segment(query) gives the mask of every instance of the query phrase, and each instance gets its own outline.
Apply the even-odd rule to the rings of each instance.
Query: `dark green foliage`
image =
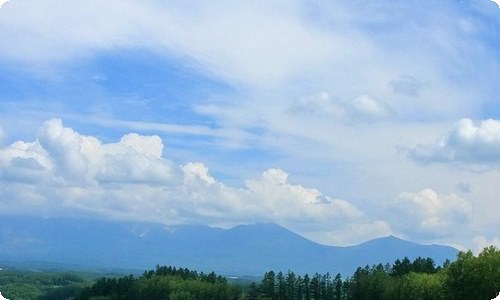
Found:
[[[277,276],[277,290],[275,293],[275,294],[277,297],[277,299],[282,300],[286,299],[286,297],[285,293],[286,293],[284,276],[283,276],[282,272],[279,272]]]
[[[339,273],[333,278],[328,274],[322,275],[317,273],[311,278],[306,273],[303,277],[294,275],[290,270],[285,276],[281,272],[275,277],[273,271],[267,272],[262,280],[260,289],[262,293],[261,297],[256,299],[317,300],[371,300],[384,299],[419,300],[449,299],[480,300],[493,299],[500,290],[500,251],[494,247],[487,247],[476,257],[470,252],[460,252],[455,262],[447,262],[441,267],[436,267],[434,261],[430,258],[416,258],[413,262],[406,258],[396,260],[392,266],[379,264],[371,266],[359,267],[352,276],[343,280]],[[255,299],[255,294],[253,293],[248,299]]]
[[[310,279],[308,274],[305,274],[302,281],[302,293],[305,299],[310,299],[311,297],[310,283]]]
[[[245,299],[252,300],[256,300],[258,299],[260,294],[259,289],[256,283],[251,283],[245,297]]]
[[[0,270],[0,291],[5,298],[10,299],[22,299],[29,300],[34,299],[47,300],[70,299],[79,293],[85,283],[85,279],[73,274],[66,273],[46,272],[32,272],[12,270]]]
[[[458,300],[463,299],[491,299],[495,297],[500,290],[500,251],[491,245],[490,247],[485,248],[476,258],[470,251],[459,253],[456,261],[449,264],[445,271],[446,272],[445,285],[447,294]]]
[[[146,271],[140,278],[134,278],[132,275],[120,278],[101,278],[90,287],[84,289],[77,299],[81,300],[98,299],[123,300],[148,299],[148,300],[181,299],[239,299],[241,295],[241,291],[235,286],[228,284],[225,278],[212,272],[208,274],[200,273],[186,269],[161,266],[157,266],[156,271]],[[255,300],[258,296],[257,289],[255,285]]]
[[[21,299],[32,300],[36,299],[43,294],[42,289],[37,286],[33,284],[25,283],[11,283],[13,284],[8,284],[1,287],[2,295],[9,299]]]
[[[334,279],[332,283],[334,291],[333,297],[332,298],[336,300],[339,300],[343,298],[343,292],[342,288],[343,284],[342,279],[340,274],[337,274]]]
[[[400,277],[407,274],[411,272],[420,273],[426,273],[431,274],[436,272],[440,269],[435,267],[435,261],[431,258],[425,258],[417,257],[412,263],[406,256],[402,261],[396,260],[391,269],[390,275],[396,277]]]
[[[267,297],[271,299],[275,299],[275,273],[272,271],[265,273],[263,279],[261,283],[261,290],[264,297]]]
[[[297,297],[297,293],[299,285],[300,284],[297,284],[296,276],[293,272],[289,271],[288,271],[286,276],[285,279],[285,299],[296,299]]]
[[[49,290],[47,293],[42,296],[38,297],[37,300],[63,300],[72,299],[81,293],[83,286],[79,285],[69,285]]]

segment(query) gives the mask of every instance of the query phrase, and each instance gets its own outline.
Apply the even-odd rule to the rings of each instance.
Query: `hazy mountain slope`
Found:
[[[174,265],[205,271],[214,271],[225,274],[248,275],[260,275],[269,270],[293,270],[298,273],[327,272],[349,274],[358,267],[368,264],[392,262],[396,259],[406,256],[412,259],[419,256],[432,257],[440,264],[447,258],[454,259],[457,249],[436,245],[421,245],[392,237],[381,238],[351,247],[336,247],[321,245],[306,239],[276,224],[259,224],[238,226],[227,230],[198,225],[167,226],[153,223],[119,222],[97,220],[47,219],[28,217],[0,216],[0,261],[36,261],[66,263],[94,267],[134,268],[141,269],[153,268],[157,264]]]

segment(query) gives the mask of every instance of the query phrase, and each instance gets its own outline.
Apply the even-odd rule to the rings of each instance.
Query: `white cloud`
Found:
[[[498,248],[500,248],[500,239],[496,237],[491,239],[486,238],[488,237],[482,236],[476,236],[474,239],[475,247],[476,245],[475,252],[477,254],[478,254],[486,247],[490,246],[494,246]]]
[[[10,4],[9,12],[0,18],[0,43],[11,46],[0,49],[0,57],[27,63],[49,65],[60,61],[68,62],[80,56],[88,57],[100,52],[126,48],[144,49],[164,56],[177,58],[192,67],[238,86],[242,85],[256,89],[297,91],[304,94],[318,88],[324,90],[341,99],[352,99],[364,94],[393,102],[388,104],[403,111],[416,106],[421,111],[455,107],[459,109],[470,108],[464,102],[467,96],[482,91],[468,91],[465,86],[452,84],[447,80],[449,76],[468,72],[470,64],[465,68],[462,61],[474,61],[491,55],[490,50],[480,41],[464,43],[464,38],[477,38],[462,31],[453,19],[468,20],[472,27],[487,30],[487,26],[482,27],[481,21],[447,5],[423,8],[415,3],[407,2],[395,7],[392,1],[383,1],[375,7],[355,2],[319,2],[287,1],[286,5],[279,1],[270,1],[255,3],[210,2],[187,6],[183,1],[164,2],[151,0],[139,2],[110,0],[105,3],[93,0],[73,6],[65,1],[56,0],[32,1]],[[482,69],[484,82],[490,81],[488,75],[495,70],[495,60],[489,60],[491,65]],[[390,84],[395,82],[397,92],[422,96],[409,99],[394,94]],[[448,17],[444,18],[423,12],[438,10]],[[429,83],[425,93],[419,89],[419,82]],[[371,26],[385,28],[381,32],[367,30]],[[420,47],[422,40],[426,40],[426,47]],[[410,24],[419,24],[418,29]],[[440,99],[446,93],[449,97]]]
[[[355,98],[352,104],[356,112],[364,117],[364,119],[376,119],[388,117],[391,114],[390,109],[387,105],[385,105],[378,101],[367,95],[362,95],[362,96]]]
[[[43,175],[52,168],[52,164],[48,157],[46,152],[37,142],[29,143],[18,141],[0,150],[0,164],[2,167],[0,173],[3,178],[8,178],[20,180],[38,180],[45,177]]]
[[[190,163],[183,166],[184,176],[184,184],[181,189],[184,200],[183,204],[185,221],[192,222],[206,222],[213,225],[222,226],[232,226],[240,223],[263,222],[276,222],[316,240],[324,243],[337,244],[356,243],[375,236],[383,236],[392,233],[390,227],[383,221],[371,219],[355,206],[347,201],[340,199],[335,199],[322,195],[318,190],[294,184],[288,183],[288,174],[281,169],[267,169],[260,178],[246,180],[244,188],[236,188],[225,185],[208,174],[208,169],[201,163]]]
[[[388,107],[401,118],[443,118],[477,112],[477,106],[494,97],[495,76],[498,66],[496,47],[478,37],[495,37],[480,15],[471,14],[475,6],[462,10],[449,3],[440,5],[430,1],[425,8],[410,0],[394,6],[393,1],[380,1],[376,6],[352,1],[330,2],[287,1],[285,6],[280,0],[255,3],[233,3],[229,1],[188,5],[181,1],[164,2],[151,0],[147,1],[87,1],[83,4],[73,5],[60,0],[12,2],[0,20],[0,44],[11,46],[0,49],[0,59],[27,63],[31,71],[33,65],[57,66],[62,62],[69,63],[81,57],[92,57],[103,52],[132,48],[153,52],[171,59],[180,60],[180,64],[217,78],[237,88],[244,87],[245,95],[237,95],[238,101],[220,101],[216,108],[229,113],[218,114],[216,122],[224,127],[237,128],[249,106],[255,109],[256,118],[250,126],[258,126],[262,121],[270,123],[270,130],[276,130],[278,120],[269,117],[264,111],[271,105],[284,114],[291,100],[318,91],[326,91],[330,98],[348,103],[357,120],[385,119]],[[343,115],[342,109],[327,103],[327,112]],[[325,120],[315,128],[319,130],[329,121]],[[469,24],[466,31],[459,24]]]
[[[60,119],[52,119],[44,123],[40,130],[36,141],[29,143],[18,141],[0,150],[0,163],[2,167],[1,175],[20,180],[28,178],[24,175],[31,174],[33,178],[44,179],[52,178],[69,185],[73,180],[75,184],[91,184],[97,182],[168,182],[171,176],[172,168],[169,162],[161,158],[163,146],[160,138],[156,136],[140,136],[136,134],[129,134],[124,136],[119,143],[103,144],[96,138],[81,135],[70,128],[64,127]]]
[[[0,0],[0,8],[7,2],[10,0]]]
[[[338,122],[348,124],[353,124],[363,122],[368,122],[386,119],[394,114],[392,109],[387,105],[367,95],[362,95],[346,101],[342,101],[334,99],[326,92],[318,92],[320,93],[299,98],[291,103],[289,111],[295,114],[302,115],[309,115],[315,118],[323,118],[331,122]]]
[[[490,0],[499,6],[500,9],[500,0]]]
[[[0,291],[0,300],[10,300],[8,299],[3,297]],[[0,4],[1,6],[1,2]]]
[[[138,153],[142,153],[152,158],[160,159],[163,153],[163,145],[160,137],[156,136],[141,136],[135,133],[131,133],[126,135],[122,137],[120,143],[134,150]]]
[[[246,185],[247,189],[250,193],[250,199],[253,203],[265,206],[269,211],[270,215],[264,214],[263,217],[274,219],[278,218],[279,222],[303,222],[310,223],[321,222],[319,223],[329,222],[341,225],[349,220],[353,220],[363,217],[363,213],[351,204],[344,200],[337,199],[333,199],[323,196],[318,190],[288,183],[288,174],[281,170],[277,169],[270,169],[263,173],[260,179],[247,180]]]
[[[192,162],[178,167],[164,157],[162,140],[156,136],[142,136],[134,133],[123,136],[118,143],[103,143],[95,137],[82,135],[70,128],[64,126],[60,119],[51,119],[42,125],[36,141],[29,143],[19,141],[0,149],[0,212],[51,215],[75,215],[88,214],[114,218],[155,221],[168,224],[189,223],[202,223],[211,225],[226,226],[260,221],[267,222],[277,222],[292,229],[325,242],[342,244],[359,242],[371,237],[384,235],[392,232],[385,222],[371,218],[350,202],[323,195],[319,190],[288,182],[289,175],[281,169],[267,169],[260,178],[246,180],[244,187],[239,188],[228,186],[211,176],[206,166],[198,162]]]
[[[392,219],[396,229],[404,233],[426,237],[442,237],[451,235],[466,227],[471,218],[471,207],[470,203],[454,194],[439,194],[431,189],[425,189],[416,193],[408,192],[401,193],[398,199],[391,205],[390,209],[399,216]]]
[[[237,5],[231,2],[217,3],[202,3],[195,6],[187,6],[182,2],[175,2],[167,4],[156,1],[109,1],[104,4],[99,1],[88,1],[84,4],[68,5],[65,1],[53,0],[30,1],[12,6],[0,25],[7,34],[0,35],[3,39],[2,44],[8,39],[12,47],[0,50],[1,54],[16,60],[34,62],[52,62],[65,61],[76,56],[87,56],[93,52],[123,47],[141,47],[169,55],[179,53],[188,60],[194,59],[198,64],[221,77],[236,82],[256,83],[265,85],[269,82],[281,81],[287,77],[290,72],[299,72],[321,64],[331,48],[330,38],[319,30],[303,22],[297,14],[298,4],[292,1],[284,7],[277,3],[241,3]],[[7,27],[17,24],[17,34],[22,33],[16,40],[12,37]],[[38,40],[36,49],[30,46],[34,37]],[[57,24],[64,24],[64,30],[54,30]],[[264,63],[268,69],[263,73],[261,68]]]
[[[444,163],[453,163],[469,165],[483,165],[487,167],[495,166],[498,167],[500,162],[500,121],[492,119],[484,120],[478,123],[474,123],[471,119],[463,119],[454,125],[451,131],[444,136],[438,139],[435,143],[428,145],[419,145],[410,151],[410,157],[420,162],[427,163],[439,162]]]
[[[62,125],[62,121],[58,119],[53,119],[44,123],[38,135],[38,142],[43,149],[47,152],[47,157],[53,161],[51,165],[58,169],[57,172],[66,177],[74,177],[87,174],[87,163],[82,151],[82,144],[84,144],[84,137],[69,128],[64,128]]]

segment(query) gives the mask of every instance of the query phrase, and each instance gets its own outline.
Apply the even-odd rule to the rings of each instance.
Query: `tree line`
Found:
[[[320,300],[401,299],[486,300],[493,299],[500,291],[500,250],[491,246],[483,249],[476,257],[471,251],[459,253],[455,261],[447,261],[441,266],[437,266],[431,258],[417,258],[412,261],[407,258],[399,259],[390,264],[359,267],[351,276],[345,278],[338,274],[310,274],[298,275],[292,271],[280,272],[269,271],[265,273],[260,281],[239,285],[213,272],[205,274],[183,268],[157,266],[155,270],[145,271],[141,276],[105,277],[92,281],[73,274],[63,273],[29,273],[4,270],[0,272],[0,290],[7,299],[42,300],[126,300],[143,299],[154,300],[199,299],[234,300],[238,299],[261,300]]]
[[[344,278],[338,273],[333,277],[330,273],[298,276],[292,271],[276,273],[272,271],[266,272],[261,281],[252,283],[243,290],[238,286],[228,283],[226,279],[213,273],[206,274],[188,270],[169,267],[158,267],[153,271],[147,271],[137,279],[132,276],[118,278],[102,278],[93,285],[83,290],[77,300],[166,299],[221,299],[278,300],[337,300],[420,299],[488,300],[493,298],[500,292],[500,251],[493,246],[485,248],[477,257],[470,251],[459,253],[455,262],[446,261],[442,266],[436,266],[433,259],[420,257],[411,261],[406,257],[391,264],[360,267],[350,277]]]
[[[221,299],[236,300],[242,298],[242,292],[240,288],[235,285],[228,283],[225,277],[217,275],[213,272],[207,274],[201,273],[184,268],[179,268],[163,266],[157,266],[156,270],[146,271],[139,278],[135,278],[131,275],[120,278],[101,278],[93,285],[84,289],[76,299],[79,300],[128,300],[139,299],[162,300],[167,299],[171,300],[188,299]]]
[[[324,274],[315,274],[311,277],[307,274],[298,277],[292,270],[285,273],[270,271],[265,274],[260,284],[252,283],[245,299],[259,300],[310,300],[314,299],[335,300],[345,300],[414,299],[487,300],[495,298],[500,291],[500,251],[492,246],[484,249],[477,257],[471,251],[460,252],[454,262],[447,261],[441,266],[436,267],[434,261],[430,258],[416,258],[413,262],[406,258],[396,261],[392,264],[359,267],[352,276],[343,279],[340,274],[332,276],[328,273]]]
[[[68,273],[46,272],[30,272],[17,270],[3,269],[0,272],[0,291],[5,298],[12,300],[18,299],[29,300],[33,300],[70,299],[79,293],[83,287],[87,284],[87,280],[75,274]]]

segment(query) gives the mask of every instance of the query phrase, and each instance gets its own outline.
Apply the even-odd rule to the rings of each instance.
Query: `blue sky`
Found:
[[[256,2],[204,1],[86,1],[71,3],[60,0],[9,0],[0,7],[0,214],[85,217],[153,221],[168,224],[194,223],[225,227],[254,222],[276,222],[314,240],[331,245],[348,245],[391,234],[423,243],[441,243],[474,249],[490,244],[499,244],[498,196],[500,192],[500,98],[497,86],[500,75],[500,7],[489,0],[449,1],[276,1]]]

